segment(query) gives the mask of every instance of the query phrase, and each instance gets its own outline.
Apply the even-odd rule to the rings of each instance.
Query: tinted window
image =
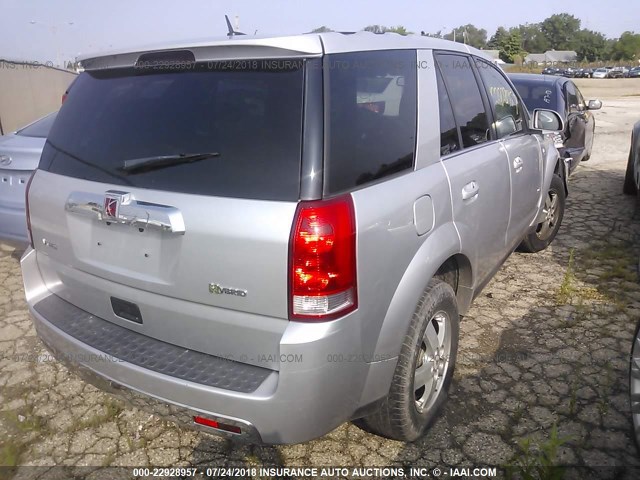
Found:
[[[455,55],[438,55],[437,59],[450,96],[457,123],[460,128],[464,148],[484,143],[488,140],[489,127],[487,117],[481,95],[470,61],[467,57]]]
[[[47,137],[55,119],[56,119],[57,111],[44,117],[30,125],[16,132],[18,135],[32,137],[45,138]]]
[[[557,110],[558,103],[558,99],[555,86],[548,82],[533,82],[520,79],[511,78],[519,94],[529,111],[532,111],[539,108]]]
[[[581,110],[583,110],[587,108],[584,98],[581,93],[579,89],[573,84],[577,96],[579,108]]]
[[[576,90],[574,86],[571,82],[567,82],[565,85],[567,109],[571,112],[575,112],[579,110],[579,101],[577,95]]]
[[[476,63],[482,79],[494,112],[494,125],[498,138],[502,138],[506,136],[523,130],[523,114],[516,94],[511,86],[500,72],[492,65],[486,62],[478,61]]]
[[[41,160],[41,168],[65,175],[97,181],[154,189],[208,195],[279,200],[297,200],[299,196],[302,126],[303,62],[258,62],[256,70],[223,69],[214,64],[198,65],[188,71],[146,73],[132,69],[126,69],[80,74],[52,129]],[[125,174],[121,169],[124,160],[204,152],[219,152],[220,156],[165,168]]]
[[[458,130],[456,125],[454,116],[449,97],[442,79],[440,72],[436,70],[437,83],[439,102],[440,129],[441,139],[441,145],[440,150],[441,156],[447,155],[460,149]]]
[[[327,59],[329,83],[329,100],[327,171],[325,177],[325,192],[331,194],[346,190],[412,168],[415,146],[416,118],[416,51],[383,51],[329,55]]]

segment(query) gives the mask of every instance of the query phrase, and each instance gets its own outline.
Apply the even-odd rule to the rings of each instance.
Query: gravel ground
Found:
[[[410,445],[376,437],[348,423],[322,438],[302,445],[271,447],[241,445],[185,429],[127,406],[78,379],[48,356],[36,336],[25,307],[19,264],[20,252],[0,244],[0,465],[143,466],[237,465],[242,466],[382,466],[405,464],[444,468],[479,465],[511,466],[524,471],[529,464],[543,464],[546,458],[555,465],[609,467],[597,472],[598,477],[634,476],[619,469],[640,466],[634,441],[628,402],[628,358],[640,305],[640,289],[637,276],[640,224],[634,217],[635,201],[621,194],[631,127],[640,113],[640,80],[577,81],[589,99],[599,95],[605,104],[597,116],[597,133],[592,160],[580,165],[572,178],[566,214],[556,242],[545,253],[512,255],[463,320],[457,368],[449,399],[443,414],[423,439]],[[62,470],[20,468],[16,471],[0,470],[0,476],[33,477],[61,477]]]

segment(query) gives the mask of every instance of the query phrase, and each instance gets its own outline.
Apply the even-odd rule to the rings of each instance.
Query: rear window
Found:
[[[206,195],[271,200],[297,200],[299,196],[302,133],[303,61],[277,62],[242,62],[246,68],[233,68],[227,64],[199,64],[187,71],[163,71],[152,73],[133,68],[80,74],[51,131],[41,159],[40,168],[63,175],[101,182],[160,190]],[[124,173],[122,169],[125,160],[213,152],[219,155],[193,162],[156,169]]]
[[[416,52],[409,50],[399,51],[363,52],[329,55],[327,59],[328,64],[329,90],[328,107],[329,111],[328,146],[324,190],[329,195],[350,190],[388,176],[409,170],[413,167],[415,147],[417,101],[416,76]]]
[[[30,137],[45,138],[47,137],[56,117],[57,111],[40,119],[28,126],[16,132],[17,135]]]

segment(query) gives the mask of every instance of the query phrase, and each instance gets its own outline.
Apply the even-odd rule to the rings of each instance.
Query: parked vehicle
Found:
[[[628,75],[629,78],[639,78],[640,76],[640,67],[635,67],[631,69],[630,68]]]
[[[609,70],[610,69],[604,68],[599,68],[593,71],[592,78],[597,78],[601,79],[604,78],[608,78]]]
[[[602,103],[598,100],[585,101],[579,89],[574,82],[566,78],[527,74],[509,74],[509,77],[515,86],[528,109],[532,111],[538,108],[549,108],[559,113],[563,120],[565,127],[557,146],[562,157],[569,159],[571,174],[580,162],[589,160],[592,151],[595,132],[595,119],[591,111],[601,109]]]
[[[160,401],[162,414],[208,432],[270,444],[301,442],[323,435],[349,419],[361,418],[377,434],[410,442],[421,436],[444,403],[455,366],[460,317],[516,246],[532,252],[546,248],[555,237],[564,215],[567,166],[554,147],[552,136],[563,129],[560,115],[549,109],[527,111],[507,77],[480,50],[438,39],[363,32],[354,34],[331,33],[260,39],[247,36],[203,43],[160,46],[145,52],[135,49],[80,61],[84,68],[58,115],[27,193],[32,245],[21,260],[26,297],[39,336],[56,356],[96,384],[115,391],[147,409]],[[397,112],[359,100],[363,85],[391,77],[402,91]],[[229,61],[235,51],[242,61]]]
[[[630,150],[626,169],[623,190],[625,194],[638,196],[638,205],[640,205],[640,194],[638,194],[640,183],[640,121],[634,125],[632,130]]]
[[[554,67],[548,67],[544,69],[543,68],[542,74],[549,75],[555,75],[562,76],[564,72],[564,70],[560,68]]]
[[[593,69],[587,68],[582,68],[578,70],[574,76],[576,78],[590,78],[593,74]]]
[[[42,150],[50,128],[54,121],[57,113],[52,113],[13,133],[0,137],[0,241],[21,248],[28,246],[27,226],[25,211],[25,191],[27,182],[33,172],[37,168]]]
[[[624,78],[624,69],[621,67],[617,67],[612,69],[608,72],[607,78]]]

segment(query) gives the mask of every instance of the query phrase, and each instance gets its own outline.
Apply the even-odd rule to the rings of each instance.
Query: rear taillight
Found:
[[[329,320],[342,316],[356,309],[357,305],[356,262],[356,235],[354,210],[351,195],[324,201],[304,201],[299,203],[293,225],[290,243],[290,253],[289,266],[290,318],[294,320],[320,321]]]
[[[64,104],[65,100],[66,101],[68,94],[66,92],[62,95],[61,100],[61,104]]]
[[[35,175],[36,171],[34,171],[31,175],[26,185],[25,194],[25,202],[26,218],[28,234],[30,246],[34,249],[34,245],[32,232],[30,218],[29,195],[30,187],[33,179]]]
[[[241,428],[237,426],[223,423],[216,421],[200,416],[194,416],[194,423],[212,428],[214,429],[236,434],[242,434]]]

